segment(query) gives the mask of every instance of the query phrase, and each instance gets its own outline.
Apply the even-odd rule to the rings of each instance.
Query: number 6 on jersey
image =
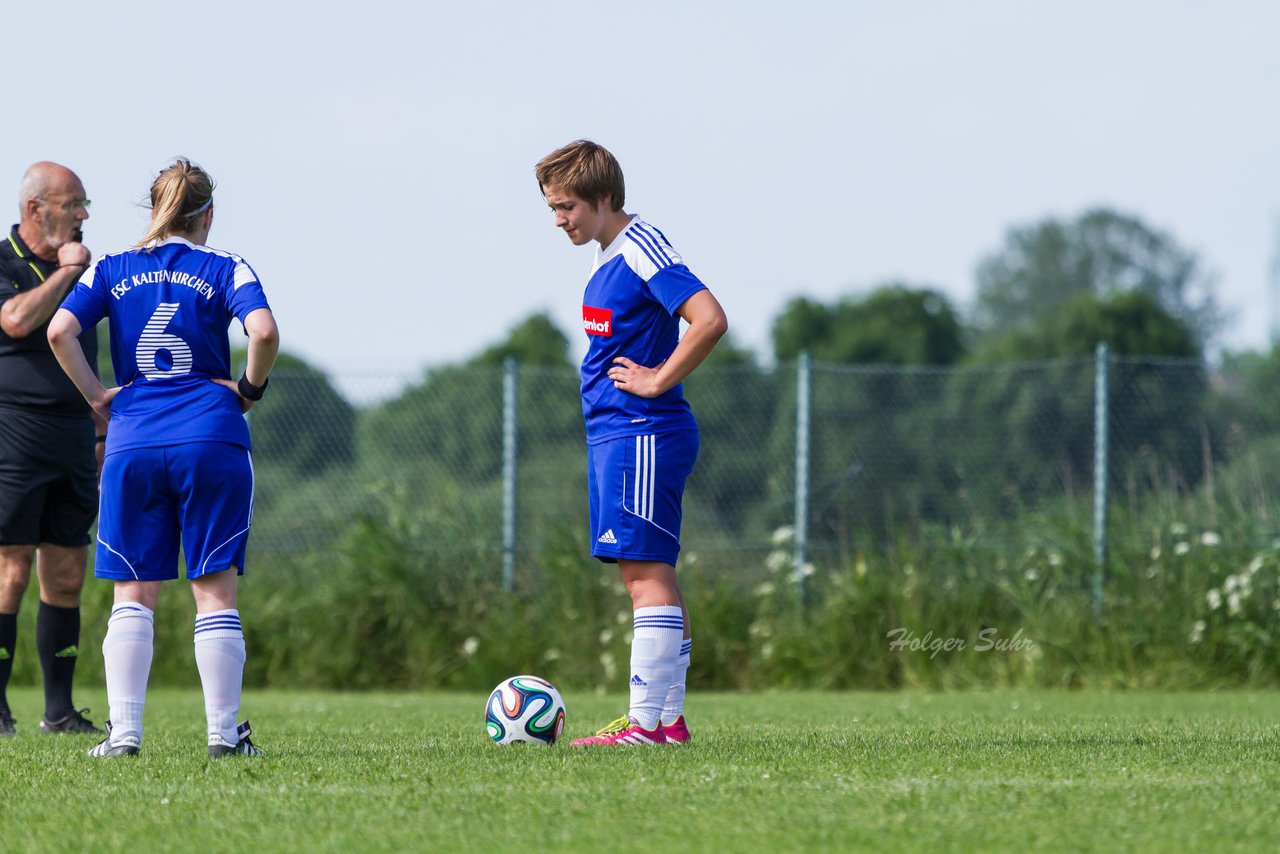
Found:
[[[135,356],[138,369],[149,381],[182,376],[191,371],[193,362],[191,349],[184,339],[165,331],[180,307],[180,303],[160,303],[144,327],[135,349]],[[157,366],[157,355],[163,350],[169,353],[169,368]]]

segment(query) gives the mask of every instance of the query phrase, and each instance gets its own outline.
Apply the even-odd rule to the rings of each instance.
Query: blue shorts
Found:
[[[685,482],[693,467],[699,448],[699,433],[686,431],[619,438],[588,446],[588,477],[592,555],[603,562],[614,563],[621,559],[662,562],[674,566],[680,550],[681,504]]]
[[[181,544],[190,580],[235,566],[242,575],[253,506],[254,478],[250,451],[230,443],[189,443],[167,447],[139,448],[112,453],[105,458],[102,474],[95,576],[106,579],[155,581],[177,579],[177,556]]]

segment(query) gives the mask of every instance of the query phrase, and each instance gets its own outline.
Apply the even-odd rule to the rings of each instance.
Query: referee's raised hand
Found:
[[[92,254],[79,240],[63,244],[57,251],[57,259],[59,267],[72,267],[87,268],[91,262]]]

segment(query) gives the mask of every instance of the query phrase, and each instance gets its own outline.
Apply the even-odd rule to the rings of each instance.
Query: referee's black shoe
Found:
[[[73,709],[57,720],[51,720],[43,715],[38,728],[43,732],[49,734],[69,733],[74,734],[90,734],[105,735],[104,731],[98,728],[83,715],[90,710],[86,708],[77,711]]]
[[[16,735],[16,731],[15,722],[9,710],[5,709],[0,709],[0,737],[12,736]]]

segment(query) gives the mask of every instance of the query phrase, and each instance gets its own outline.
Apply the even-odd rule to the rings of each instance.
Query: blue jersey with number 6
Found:
[[[109,317],[110,347],[117,385],[125,386],[113,400],[106,452],[206,441],[228,442],[250,448],[249,434],[236,393],[211,381],[230,378],[229,323],[234,316],[242,323],[251,311],[270,306],[252,268],[238,256],[172,237],[153,246],[102,256],[85,273],[61,306],[74,314],[83,328],[92,328],[103,316]]]

